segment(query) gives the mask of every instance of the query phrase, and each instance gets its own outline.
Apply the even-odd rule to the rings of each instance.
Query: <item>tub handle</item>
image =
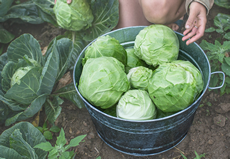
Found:
[[[217,74],[221,73],[223,76],[223,81],[221,85],[216,87],[209,87],[207,88],[212,90],[213,89],[218,89],[222,88],[225,82],[225,76],[224,72],[220,71],[215,71],[217,72],[212,72],[211,75],[216,74]]]

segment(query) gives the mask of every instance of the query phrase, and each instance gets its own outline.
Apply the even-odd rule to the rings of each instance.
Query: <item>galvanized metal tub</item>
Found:
[[[140,121],[134,121],[117,118],[104,113],[92,105],[82,96],[78,90],[77,86],[82,70],[82,66],[81,61],[84,56],[84,52],[88,46],[92,44],[92,42],[85,47],[82,51],[77,60],[74,67],[74,73],[73,77],[76,90],[83,101],[91,117],[96,129],[98,134],[105,143],[114,149],[123,153],[136,156],[142,156],[155,155],[166,151],[172,148],[181,142],[185,137],[188,132],[191,125],[193,121],[195,113],[203,96],[207,89],[215,89],[220,88],[224,85],[224,80],[221,86],[217,87],[209,87],[210,78],[211,74],[218,73],[222,73],[225,80],[224,72],[215,72],[211,73],[209,60],[202,49],[195,43],[191,44],[188,46],[181,40],[183,35],[176,32],[180,43],[180,48],[179,59],[188,60],[194,64],[201,72],[203,76],[204,84],[204,89],[202,93],[198,99],[187,108],[179,112],[169,116],[163,118],[150,120]],[[136,36],[145,26],[138,26],[134,27],[129,27],[115,30],[104,35],[109,35],[115,38],[126,48],[134,45],[134,41]]]

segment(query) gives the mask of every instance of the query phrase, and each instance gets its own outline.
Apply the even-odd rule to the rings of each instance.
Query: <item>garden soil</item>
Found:
[[[196,112],[193,123],[185,139],[175,147],[166,152],[152,156],[139,157],[127,155],[119,152],[111,148],[103,142],[97,134],[88,111],[84,108],[80,109],[68,101],[65,101],[62,105],[62,111],[56,122],[57,126],[64,129],[67,141],[68,142],[75,137],[80,135],[87,134],[83,142],[78,146],[70,149],[76,151],[76,159],[96,159],[99,155],[103,159],[182,159],[182,154],[189,159],[195,158],[195,150],[199,155],[204,154],[206,159],[230,159],[230,95],[226,95],[220,96],[218,91],[211,91],[207,90]],[[10,24],[6,23],[5,29],[6,28],[17,37],[24,33],[30,33],[39,41],[42,50],[45,50],[52,39],[58,35],[63,34],[63,30],[55,27],[50,24],[30,25],[32,24]],[[208,16],[207,28],[213,26],[213,18],[219,13],[230,14],[229,10],[214,5]],[[196,43],[200,44],[202,39],[212,42],[220,35],[216,33],[206,33],[204,37]],[[66,74],[65,78],[60,81],[59,88],[71,81],[71,75]],[[44,123],[45,117],[44,112],[41,110],[40,117],[40,127]],[[57,137],[60,133],[54,133],[51,142],[54,146]],[[0,133],[10,127],[0,126]],[[31,122],[33,119],[29,119]]]

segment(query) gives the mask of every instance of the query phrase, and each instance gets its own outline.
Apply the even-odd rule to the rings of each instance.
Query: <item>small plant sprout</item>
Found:
[[[47,126],[47,122],[45,122],[42,127],[38,126],[37,128],[44,136],[47,140],[49,140],[53,139],[53,137],[52,132],[56,133],[60,131],[60,128],[55,125],[54,125],[49,129]]]
[[[86,135],[81,135],[76,137],[70,141],[68,145],[66,145],[67,141],[65,137],[65,133],[63,129],[62,127],[59,136],[57,138],[55,146],[53,147],[50,142],[44,142],[37,145],[33,148],[38,148],[43,150],[49,152],[48,158],[51,159],[72,159],[75,155],[74,151],[66,151],[70,148],[73,147],[78,146],[80,142],[84,139]]]

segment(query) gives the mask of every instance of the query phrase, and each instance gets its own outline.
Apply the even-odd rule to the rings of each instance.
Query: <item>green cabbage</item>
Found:
[[[84,65],[80,79],[78,88],[82,96],[88,100],[89,102],[95,106],[101,107],[103,109],[109,108],[110,107],[117,103],[123,93],[129,90],[130,85],[125,72],[124,69],[124,65],[116,59],[112,57],[108,57],[102,56],[104,57],[92,58],[88,59]]]
[[[154,119],[156,116],[156,108],[149,96],[147,92],[148,91],[140,90],[129,90],[123,95],[119,101],[116,109],[117,117],[125,119],[134,120],[145,120]]]
[[[20,79],[24,76],[33,68],[35,67],[33,66],[25,66],[27,67],[22,67],[17,69],[15,73],[13,75],[11,81],[11,87],[16,83],[20,85]]]
[[[134,52],[137,57],[143,60],[149,65],[157,66],[157,65],[168,62],[172,62],[178,58],[179,50],[179,41],[177,36],[173,30],[168,27],[164,25],[155,24],[147,27],[140,31],[138,35],[136,37],[134,46],[135,52]]]
[[[142,60],[137,57],[134,53],[135,52],[134,48],[128,48],[126,49],[127,55],[127,60],[126,73],[128,73],[130,69],[138,66],[143,66],[147,67],[147,64]]]
[[[132,88],[141,89],[142,89],[147,91],[147,87],[148,87],[149,80],[151,77],[153,73],[153,71],[152,70],[142,66],[138,66],[140,67],[135,67],[131,69],[130,70],[127,76]]]
[[[103,56],[112,57],[116,58],[118,60],[124,64],[126,67],[127,61],[127,55],[126,50],[122,47],[124,46],[120,45],[119,41],[112,37],[108,35],[104,36],[103,36],[96,38],[98,39],[91,44],[85,51],[85,56],[83,59],[83,66],[84,64],[88,58],[95,58]]]
[[[58,25],[67,30],[76,31],[78,31],[82,29],[86,29],[91,26],[94,18],[89,4],[87,0],[73,0],[71,4],[67,4],[67,1],[65,0],[57,0],[54,6],[54,11]]]
[[[177,60],[173,62],[161,64],[153,73],[153,76],[149,79],[148,91],[150,96],[157,108],[164,112],[176,112],[184,109],[194,102],[194,100],[198,98],[203,89],[203,83],[202,76],[200,72],[193,64],[188,61]]]

